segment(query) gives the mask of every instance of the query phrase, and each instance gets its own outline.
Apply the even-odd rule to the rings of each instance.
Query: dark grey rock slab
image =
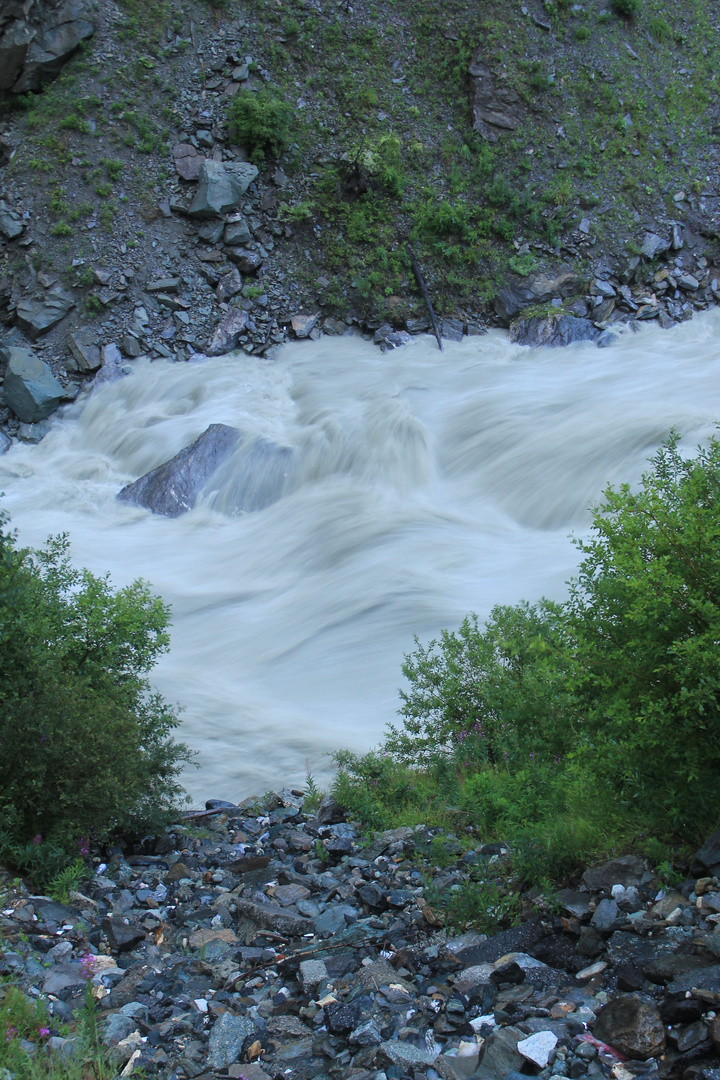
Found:
[[[258,168],[246,162],[228,163],[205,160],[200,167],[198,189],[188,211],[190,217],[205,218],[220,217],[234,210],[249,186],[258,177]]]
[[[545,318],[541,317],[519,318],[510,325],[509,337],[511,342],[532,347],[563,347],[576,342],[585,341],[597,341],[601,332],[590,320],[566,314],[558,314]]]
[[[195,441],[172,458],[121,490],[117,496],[119,500],[141,506],[169,517],[177,517],[194,507],[201,489],[236,446],[241,433],[225,424],[210,425]]]
[[[45,419],[58,408],[65,394],[62,385],[54,376],[50,367],[36,356],[32,350],[15,347],[3,350],[7,358],[7,363],[4,381],[4,395],[6,403],[23,423],[32,424]]]
[[[65,294],[60,288],[56,287],[46,293],[24,298],[17,304],[17,323],[30,339],[34,341],[48,332],[63,319],[75,305],[73,298]]]

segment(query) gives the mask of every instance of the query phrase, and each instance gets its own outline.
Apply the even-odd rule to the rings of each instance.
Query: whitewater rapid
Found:
[[[172,607],[172,647],[152,673],[152,682],[170,701],[183,703],[181,735],[197,753],[199,767],[183,777],[195,801],[211,796],[232,799],[304,780],[307,768],[323,783],[332,771],[329,755],[342,746],[362,752],[378,742],[397,709],[403,655],[413,647],[413,634],[425,641],[472,610],[485,617],[494,604],[563,596],[578,559],[570,537],[588,530],[590,507],[607,483],[637,482],[651,454],[675,426],[688,450],[711,435],[720,416],[720,312],[710,312],[668,332],[649,325],[602,351],[591,344],[535,351],[511,344],[500,330],[446,345],[442,354],[429,336],[387,355],[357,336],[290,344],[273,361],[236,354],[196,364],[135,361],[132,376],[97,388],[53,417],[50,434],[38,445],[17,444],[0,459],[2,503],[23,544],[40,545],[50,533],[69,532],[74,560],[120,585],[142,576]],[[261,512],[232,516],[232,470],[219,470],[211,493],[185,516],[171,520],[115,500],[120,488],[178,452],[215,422],[293,449],[297,464],[284,496]]]

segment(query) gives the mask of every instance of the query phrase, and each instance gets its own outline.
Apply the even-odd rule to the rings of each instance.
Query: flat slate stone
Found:
[[[244,1016],[236,1016],[229,1012],[225,1012],[215,1023],[210,1034],[207,1064],[208,1068],[215,1071],[219,1071],[227,1068],[236,1061],[240,1054],[244,1042],[247,1037],[255,1032],[255,1024],[251,1018]]]

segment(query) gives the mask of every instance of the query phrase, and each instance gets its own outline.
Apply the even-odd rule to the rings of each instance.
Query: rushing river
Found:
[[[713,311],[667,333],[650,326],[603,351],[591,345],[538,351],[511,345],[501,331],[446,346],[443,355],[429,336],[388,355],[356,336],[288,345],[275,362],[238,355],[191,365],[137,361],[132,376],[98,389],[54,417],[50,434],[37,446],[17,445],[0,460],[0,490],[22,543],[40,545],[49,533],[69,531],[74,559],[121,585],[141,576],[171,604],[173,614],[172,649],[153,672],[153,682],[167,698],[184,704],[181,735],[198,753],[200,768],[185,777],[193,797],[239,797],[305,779],[306,766],[322,781],[331,771],[327,753],[343,746],[362,751],[377,743],[397,708],[403,654],[413,647],[413,633],[425,640],[473,610],[485,616],[494,603],[561,596],[578,558],[569,536],[588,529],[588,508],[608,482],[637,481],[650,455],[675,425],[689,449],[710,435],[720,414],[720,313]],[[285,496],[261,512],[228,517],[234,482],[226,469],[212,498],[174,521],[116,501],[117,490],[191,443],[210,423],[225,423],[295,450],[298,465]]]

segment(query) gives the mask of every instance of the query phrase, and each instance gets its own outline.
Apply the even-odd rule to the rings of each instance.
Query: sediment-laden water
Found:
[[[458,622],[471,609],[485,616],[494,603],[561,596],[578,558],[568,535],[588,529],[590,506],[608,482],[637,481],[649,456],[675,425],[689,450],[710,436],[720,415],[720,312],[711,312],[669,332],[650,326],[603,351],[592,345],[537,351],[511,345],[500,331],[438,349],[431,337],[388,355],[356,336],[288,345],[275,362],[236,355],[191,365],[137,361],[131,377],[99,388],[54,418],[51,433],[38,446],[16,446],[0,460],[0,490],[22,543],[39,545],[49,533],[69,531],[74,559],[121,585],[142,576],[173,606],[172,649],[153,673],[153,682],[170,700],[184,703],[182,735],[197,752],[201,768],[185,777],[191,794],[234,799],[289,782],[302,782],[307,766],[321,779],[331,768],[326,754],[343,745],[361,751],[376,743],[397,709],[402,657],[414,643]],[[174,455],[212,423],[225,423],[294,451],[282,497],[259,513],[233,513],[242,454],[220,469],[203,502],[183,517],[170,520],[116,501],[119,488]]]

